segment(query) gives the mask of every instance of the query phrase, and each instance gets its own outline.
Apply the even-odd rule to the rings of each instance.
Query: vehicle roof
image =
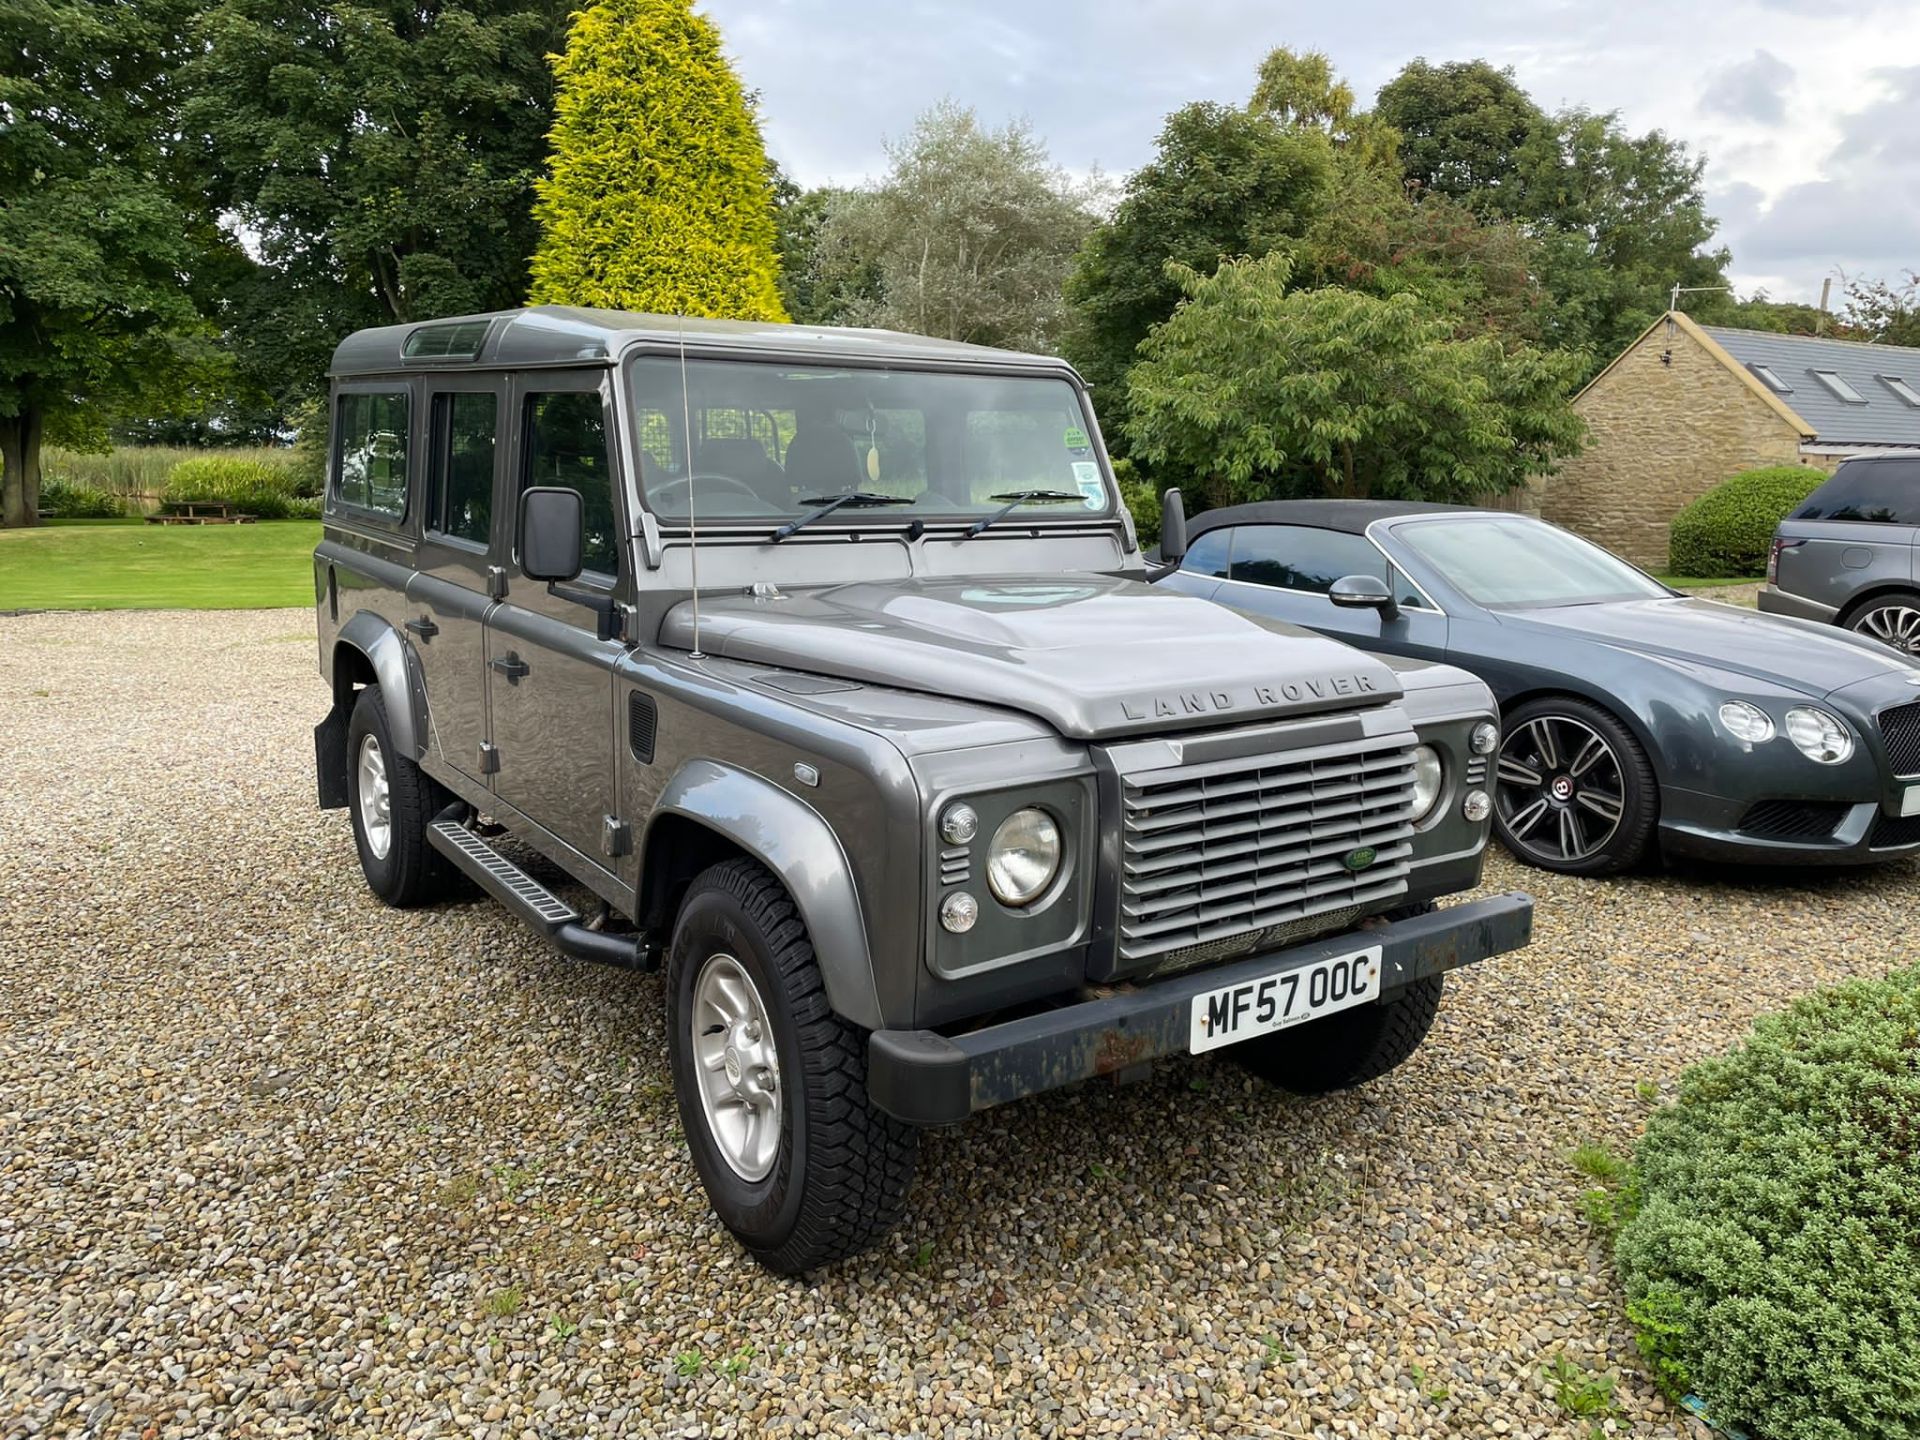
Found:
[[[1430,502],[1378,500],[1323,499],[1258,502],[1222,507],[1202,512],[1189,521],[1189,538],[1223,526],[1249,524],[1287,524],[1309,526],[1360,534],[1374,521],[1426,514],[1507,514],[1514,513]]]
[[[419,369],[513,368],[613,362],[630,349],[645,345],[677,345],[683,338],[689,350],[763,351],[791,358],[865,358],[996,366],[1072,368],[1056,358],[891,331],[671,316],[558,306],[533,307],[368,329],[350,335],[336,348],[328,374],[339,377]],[[450,356],[406,356],[406,341],[418,331],[482,323],[487,326],[477,351]]]

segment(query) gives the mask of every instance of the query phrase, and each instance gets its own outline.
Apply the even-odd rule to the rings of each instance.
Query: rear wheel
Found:
[[[360,691],[350,720],[348,736],[350,810],[361,867],[370,890],[389,905],[406,909],[440,899],[458,888],[458,872],[427,843],[427,828],[434,815],[454,798],[396,745],[382,694],[375,685]]]
[[[1300,1095],[1322,1094],[1352,1088],[1385,1074],[1409,1058],[1424,1040],[1437,1014],[1446,979],[1443,973],[1412,982],[1388,1000],[1351,1009],[1308,1024],[1240,1044],[1228,1051],[1232,1058],[1261,1079]]]
[[[682,1122],[694,1163],[718,1217],[762,1264],[779,1273],[800,1273],[863,1251],[892,1229],[903,1213],[917,1151],[918,1131],[872,1106],[866,1087],[866,1033],[831,1011],[807,931],[788,892],[766,868],[741,858],[712,866],[695,880],[676,923],[667,979],[670,1060]]]
[[[1879,641],[1907,655],[1920,657],[1920,595],[1902,592],[1874,598],[1850,614],[1845,621],[1846,628]]]
[[[1643,749],[1615,717],[1599,707],[1572,697],[1546,697],[1521,705],[1506,717],[1495,776],[1494,823],[1500,839],[1518,859],[1545,869],[1576,875],[1606,875],[1634,866],[1645,853],[1657,818],[1657,783]]]

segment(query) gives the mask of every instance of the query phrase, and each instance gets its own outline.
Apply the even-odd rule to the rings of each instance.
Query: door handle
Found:
[[[510,684],[517,684],[519,680],[530,674],[530,667],[511,652],[505,658],[493,658],[488,661],[489,667],[503,675]]]
[[[410,619],[404,622],[405,627],[424,641],[429,640],[439,632],[439,628],[429,616],[423,616],[416,619]]]

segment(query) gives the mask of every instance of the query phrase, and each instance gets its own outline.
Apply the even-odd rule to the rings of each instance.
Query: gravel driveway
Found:
[[[1306,1103],[1253,1087],[1226,1061],[1164,1065],[1148,1083],[1045,1097],[929,1138],[908,1224],[878,1252],[806,1286],[756,1270],[710,1217],[678,1134],[664,1059],[659,981],[563,961],[483,902],[406,915],[381,909],[360,884],[345,814],[313,809],[310,730],[323,705],[308,614],[43,615],[0,620],[0,1232],[0,1435],[182,1435],[1585,1435],[1540,1376],[1554,1360],[1618,1377],[1618,1430],[1658,1437],[1687,1433],[1638,1376],[1602,1255],[1577,1213],[1583,1182],[1563,1156],[1585,1140],[1624,1150],[1643,1123],[1642,1081],[1668,1088],[1683,1064],[1732,1044],[1754,1014],[1910,951],[1913,867],[1756,885],[1700,872],[1610,885],[1554,880],[1495,862],[1492,885],[1532,887],[1541,902],[1536,946],[1455,977],[1431,1042],[1410,1064],[1362,1093]]]

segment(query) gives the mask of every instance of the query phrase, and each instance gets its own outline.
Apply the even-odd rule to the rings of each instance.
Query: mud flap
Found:
[[[337,704],[314,730],[317,796],[319,809],[345,809],[350,803],[347,748],[348,730],[348,713]]]

